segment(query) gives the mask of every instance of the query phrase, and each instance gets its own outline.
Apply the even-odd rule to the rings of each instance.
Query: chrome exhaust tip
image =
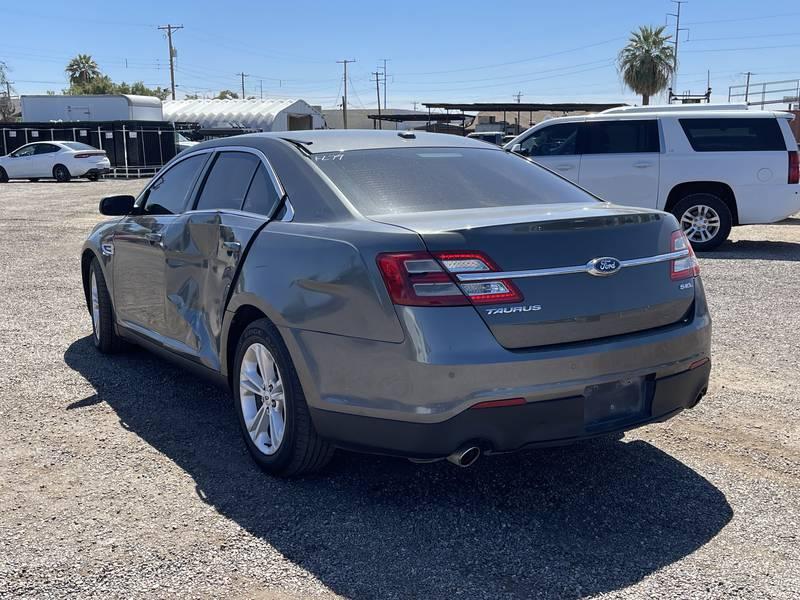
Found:
[[[447,457],[448,461],[460,467],[466,468],[475,463],[481,454],[480,448],[474,446],[463,448],[453,453]]]

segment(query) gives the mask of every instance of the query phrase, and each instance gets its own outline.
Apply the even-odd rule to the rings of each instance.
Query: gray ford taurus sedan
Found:
[[[97,349],[111,353],[125,340],[143,345],[230,386],[245,442],[256,462],[269,473],[291,476],[323,467],[337,447],[469,465],[483,453],[504,452],[626,430],[670,417],[698,402],[708,388],[711,322],[695,257],[675,217],[663,212],[609,204],[526,159],[478,141],[442,134],[376,131],[319,131],[239,136],[196,145],[167,164],[137,198],[117,195],[102,200],[99,212],[118,217],[95,227],[82,249],[82,276]]]

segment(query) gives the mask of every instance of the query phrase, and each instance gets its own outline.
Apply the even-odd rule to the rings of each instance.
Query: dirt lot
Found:
[[[324,475],[299,481],[272,480],[258,472],[247,456],[225,394],[140,350],[109,358],[93,351],[90,322],[80,289],[78,252],[84,236],[98,219],[97,202],[102,195],[137,191],[142,182],[0,184],[0,597],[247,597],[272,599],[343,596],[356,598],[701,597],[798,597],[800,593],[800,350],[800,218],[776,226],[739,228],[722,251],[700,258],[715,322],[713,386],[701,405],[666,424],[647,427],[616,441],[606,440],[518,455],[484,458],[469,470],[447,464],[415,465],[399,460],[341,453]]]

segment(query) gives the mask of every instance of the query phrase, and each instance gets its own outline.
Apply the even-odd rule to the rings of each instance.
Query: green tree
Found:
[[[632,32],[627,45],[620,51],[617,62],[624,84],[636,93],[642,95],[642,105],[648,105],[651,97],[666,89],[675,68],[675,57],[674,48],[669,42],[670,36],[664,34],[665,27],[641,26],[638,31]]]
[[[65,69],[69,78],[70,84],[87,84],[92,80],[101,76],[99,68],[97,64],[91,56],[87,54],[77,54],[68,64]]]
[[[8,78],[7,73],[9,69],[6,63],[0,60],[0,121],[10,120],[14,115],[14,106],[10,96],[11,87]]]

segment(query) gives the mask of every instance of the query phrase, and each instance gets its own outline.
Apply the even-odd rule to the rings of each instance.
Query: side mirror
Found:
[[[122,216],[130,214],[133,210],[135,201],[134,197],[130,195],[117,195],[103,198],[100,202],[99,207],[99,211],[102,215],[109,216]]]

